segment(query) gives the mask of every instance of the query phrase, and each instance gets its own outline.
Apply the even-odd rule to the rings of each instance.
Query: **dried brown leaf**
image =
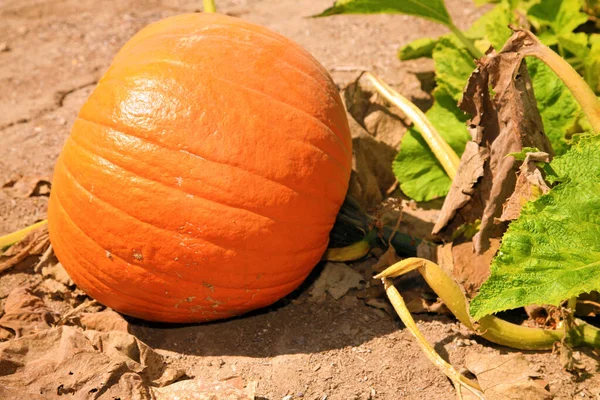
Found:
[[[550,157],[547,153],[539,152],[534,153],[528,153],[525,159],[519,169],[515,190],[503,206],[503,211],[499,221],[509,221],[517,219],[523,206],[529,201],[534,200],[543,194],[547,193],[550,189],[544,180],[541,172],[537,167],[536,162],[550,162]]]
[[[496,224],[496,219],[501,216],[503,205],[514,192],[520,163],[512,157],[505,157],[511,153],[519,152],[525,147],[535,147],[548,154],[552,154],[551,145],[544,133],[541,118],[537,108],[533,91],[523,56],[516,51],[514,47],[507,46],[500,53],[490,52],[478,62],[478,66],[469,79],[460,107],[472,115],[469,125],[472,141],[468,143],[459,168],[458,174],[444,203],[440,217],[433,231],[448,239],[459,226],[481,220],[480,230],[473,239],[474,247],[478,254],[484,253],[490,246],[490,237],[500,237],[506,228],[506,223]]]
[[[467,354],[465,365],[467,369],[475,375],[479,384],[483,390],[486,400],[524,399],[533,400],[547,400],[552,399],[551,394],[545,389],[546,383],[541,379],[540,374],[535,372],[524,357],[520,354],[515,354],[503,355],[491,353],[483,354],[479,351],[475,350]]]
[[[152,397],[150,386],[164,386],[183,376],[183,371],[167,367],[162,357],[142,342],[128,333],[116,331],[108,332],[88,331],[83,332],[77,328],[69,326],[62,326],[19,338],[0,344],[0,391],[0,398],[54,399],[66,395],[70,398],[85,399],[108,398],[137,399],[148,399]]]
[[[94,330],[102,332],[118,331],[129,332],[129,323],[118,313],[110,309],[107,309],[103,311],[94,313],[85,313],[81,315],[80,322],[82,326],[89,330]]]
[[[10,247],[0,255],[0,273],[13,267],[30,255],[41,255],[45,253],[50,244],[47,226],[45,225],[30,232],[24,239]]]
[[[336,301],[344,296],[350,289],[358,289],[362,287],[363,277],[360,273],[356,271],[347,265],[342,263],[335,263],[327,262],[321,274],[314,283],[310,291],[310,296],[312,300],[318,302],[324,298],[325,293],[329,293]]]
[[[13,290],[6,299],[4,307],[4,314],[0,319],[0,327],[10,330],[17,338],[34,333],[45,330],[50,328],[55,320],[54,315],[41,299],[33,294],[29,288],[20,287]]]
[[[23,198],[37,196],[49,196],[50,190],[50,180],[45,177],[39,176],[24,176],[17,179],[13,178],[4,184],[4,186],[10,188],[11,193],[14,197]]]

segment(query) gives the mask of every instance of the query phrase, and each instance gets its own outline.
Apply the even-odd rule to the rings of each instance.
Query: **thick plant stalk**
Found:
[[[523,46],[518,50],[522,55],[536,57],[548,65],[565,84],[569,89],[587,117],[595,132],[600,134],[600,100],[595,94],[585,81],[575,70],[575,69],[559,55],[543,44],[531,32],[523,30],[517,30],[514,34],[523,36]]]
[[[20,230],[4,236],[0,237],[0,251],[8,247],[9,247],[25,238],[30,232],[46,224],[47,224],[47,219],[39,222]]]
[[[391,280],[387,278],[382,278],[388,298],[404,324],[415,338],[423,351],[431,362],[439,368],[453,383],[459,394],[462,386],[482,400],[484,400],[483,394],[479,385],[475,382],[465,377],[457,371],[439,355],[419,330],[402,297],[398,291],[394,286]]]
[[[553,330],[538,328],[531,328],[518,325],[505,321],[492,315],[487,316],[476,322],[471,321],[468,309],[468,302],[459,285],[438,265],[428,260],[419,258],[410,258],[401,261],[391,266],[375,277],[379,279],[396,277],[416,269],[420,272],[428,284],[446,305],[459,321],[489,341],[505,346],[525,350],[544,350],[551,349],[555,343],[565,340],[573,346],[586,345],[594,347],[600,347],[600,330],[580,320],[575,320],[575,327],[566,333],[564,329]]]
[[[203,8],[205,13],[216,13],[216,8],[214,0],[203,0]]]
[[[405,114],[406,114],[419,130],[423,137],[449,177],[453,180],[456,176],[460,160],[458,156],[443,138],[442,138],[423,112],[414,104],[393,89],[383,81],[367,71],[366,76],[380,93],[389,101],[396,106]]]
[[[377,234],[375,230],[373,230],[363,239],[348,246],[335,248],[328,248],[322,258],[323,260],[337,262],[345,262],[357,260],[367,255],[371,249],[372,245],[371,246],[372,241],[376,238]]]

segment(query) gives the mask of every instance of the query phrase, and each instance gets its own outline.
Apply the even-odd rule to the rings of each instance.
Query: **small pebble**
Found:
[[[0,52],[6,52],[10,51],[10,47],[9,47],[7,42],[0,42]]]

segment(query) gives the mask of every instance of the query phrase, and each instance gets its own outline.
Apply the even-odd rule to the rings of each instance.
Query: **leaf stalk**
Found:
[[[365,75],[375,87],[379,93],[391,103],[398,107],[414,124],[419,130],[423,137],[449,177],[453,180],[455,178],[460,163],[460,159],[456,153],[444,139],[440,135],[424,113],[416,105],[396,91],[380,79],[368,71]]]

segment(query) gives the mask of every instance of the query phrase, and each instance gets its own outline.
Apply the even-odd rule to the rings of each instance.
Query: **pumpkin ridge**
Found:
[[[267,219],[273,222],[281,222],[292,225],[305,226],[318,228],[327,227],[329,232],[329,229],[330,224],[304,224],[298,221],[284,220],[279,219],[257,212],[246,207],[227,204],[221,201],[218,202],[204,197],[195,193],[191,193],[173,184],[169,184],[164,181],[160,181],[154,178],[150,178],[142,175],[141,174],[126,168],[116,162],[94,152],[77,141],[73,135],[71,137],[72,142],[79,147],[90,154],[103,160],[113,165],[134,176],[148,180],[179,191],[186,194],[194,196],[194,197],[216,205],[249,212],[253,214]],[[211,184],[200,180],[199,183],[211,185]],[[138,162],[145,163],[144,161],[136,160]],[[97,194],[93,195],[97,198]]]
[[[150,222],[138,218],[137,216],[133,215],[122,209],[93,193],[79,182],[75,176],[71,172],[64,162],[62,166],[66,172],[81,190],[87,194],[95,196],[94,198],[115,209],[143,224],[166,232],[173,233],[196,240],[209,243],[222,250],[227,250],[226,248],[204,237],[190,236],[184,233],[158,226]],[[306,249],[290,250],[285,253],[291,254],[310,253],[316,250],[319,250],[318,246],[314,245]],[[253,248],[241,248],[245,252],[256,252],[260,253],[264,252],[264,248],[251,249]]]
[[[335,137],[341,144],[341,140],[332,128],[316,117],[303,110],[283,101],[273,97],[257,89],[251,88],[223,78],[215,76],[209,72],[213,79],[230,84],[231,85],[242,89],[248,92],[254,93],[260,96],[265,97],[290,109],[296,110],[301,114],[307,116],[321,125]],[[306,142],[292,136],[287,136],[289,140],[304,144],[310,147],[317,149],[333,161],[334,161],[344,174],[347,169],[344,165],[344,163],[320,147],[314,144]],[[342,149],[346,148],[342,145]],[[349,154],[345,151],[346,155]]]
[[[297,112],[302,115],[307,117],[326,129],[330,133],[328,136],[334,137],[337,142],[341,144],[341,148],[347,159],[350,159],[351,155],[339,135],[339,127],[334,123],[336,130],[320,119],[304,110],[275,97],[258,89],[254,88],[220,77],[216,76],[212,73],[208,71],[201,71],[206,75],[211,77],[211,79],[223,82],[232,86],[263,97]],[[149,59],[138,65],[167,64],[174,67],[178,67],[186,69],[192,69],[196,64],[169,59]],[[347,169],[341,161],[326,151],[322,148],[311,143],[306,142],[292,136],[286,136],[291,140],[314,148],[326,155],[337,164],[343,172]],[[113,78],[118,82],[119,78]]]
[[[120,141],[123,134],[118,131],[110,129],[101,129],[94,136],[104,135],[101,140],[111,142],[103,146],[96,143],[89,142],[89,145],[84,146],[78,141],[81,136],[85,141],[86,135],[75,134],[71,137],[81,146],[85,148],[92,148],[105,149],[105,151],[124,158],[128,157],[136,162],[141,163],[149,167],[159,169],[164,173],[166,172],[161,165],[150,163],[146,160],[141,160],[128,156],[125,149],[121,149],[117,150],[118,146],[114,147],[109,145],[116,141]],[[147,147],[151,148],[150,152],[160,151],[173,152],[180,150],[173,150],[159,146],[133,136],[126,136],[136,142],[136,144],[142,144]],[[200,180],[197,178],[188,176],[186,179],[190,179],[198,183],[213,187],[218,191],[222,192],[226,192],[221,186],[213,184],[210,179],[204,180]],[[261,176],[255,175],[250,175],[274,184],[278,185],[277,183],[269,180]],[[80,123],[95,125],[94,123],[84,119],[79,119]],[[305,196],[312,200],[316,200],[321,204],[323,199],[310,196]],[[120,164],[113,161],[108,158],[104,157],[107,160],[127,170],[127,168]],[[243,171],[242,174],[249,174],[245,171],[234,167],[230,167],[236,172]],[[283,186],[283,187],[296,195],[300,194],[295,192],[290,188]],[[169,172],[169,175],[174,178],[181,175]],[[223,204],[232,202],[229,200],[223,200]],[[257,182],[256,185],[262,185],[266,182]],[[250,178],[243,176],[245,181]],[[113,138],[111,136],[119,137],[119,139]],[[322,225],[309,225],[318,227]],[[204,160],[205,162],[210,163],[211,161]],[[278,188],[272,190],[282,190]],[[332,203],[331,204],[336,207],[338,206]],[[296,221],[290,221],[292,224]]]
[[[251,170],[240,167],[240,166],[213,160],[202,155],[197,154],[184,149],[175,149],[163,143],[151,141],[147,138],[138,136],[124,130],[115,127],[109,124],[99,121],[91,120],[85,117],[80,114],[77,118],[93,124],[100,125],[124,135],[133,137],[153,145],[173,151],[181,152],[208,162],[227,166],[241,170],[250,174],[258,176],[285,187],[302,196],[309,196],[328,201],[336,206],[341,207],[342,202],[338,203],[326,197],[318,195],[312,192],[300,191],[289,185]]]
[[[142,307],[146,306],[153,313],[157,313],[157,308],[164,309],[164,313],[159,313],[165,315],[178,314],[181,310],[181,315],[185,316],[189,310],[185,308],[166,306],[163,304],[142,299],[124,291],[116,289],[114,285],[111,285],[112,290],[118,292],[123,297],[129,298],[131,304],[136,304]],[[279,285],[256,288],[244,287],[229,287],[221,285],[215,285],[215,289],[225,289],[241,291],[250,290],[256,291],[257,295],[260,291],[265,291],[271,289],[279,289],[286,286],[292,287],[291,292],[296,285],[304,281],[310,272],[310,271],[300,277]],[[94,246],[98,247],[103,251],[107,251],[102,246],[80,229],[78,225],[73,221],[59,200],[57,204],[62,210],[62,214],[68,219],[68,223],[81,232],[90,242]],[[75,273],[82,279],[96,287],[98,283],[106,287],[106,282],[89,273],[84,275]],[[233,316],[243,313],[243,307],[256,301],[253,299],[239,305],[239,309],[237,313],[224,312],[209,306],[212,314],[219,314]],[[89,260],[75,248],[73,248],[78,258],[82,259],[102,275],[106,277],[111,277],[102,268],[98,268],[95,264]],[[111,255],[126,263],[127,261],[115,254],[111,253]],[[145,271],[148,271],[135,264],[127,263],[131,266],[135,266]],[[174,303],[180,300],[176,297],[171,297]],[[74,258],[74,254],[69,254],[70,258]],[[272,304],[278,300],[273,300],[268,304]],[[164,273],[158,270],[152,270],[155,272]],[[66,247],[61,246],[61,251]],[[89,271],[89,267],[84,270]]]
[[[131,298],[133,302],[141,305],[147,301],[141,300],[137,297],[134,297],[128,293],[121,290],[116,289],[114,284],[112,285],[107,285],[107,282],[113,282],[117,283],[118,281],[111,279],[110,274],[106,273],[102,268],[98,268],[95,263],[87,259],[85,255],[78,251],[75,246],[59,246],[61,252],[65,255],[63,251],[67,248],[71,249],[77,256],[70,254],[71,258],[84,260],[85,262],[94,267],[94,270],[98,271],[101,276],[109,278],[105,280],[99,278],[94,274],[85,274],[85,280],[92,284],[91,280],[101,284],[100,285],[109,287],[127,297]],[[76,224],[66,210],[59,198],[56,204],[63,211],[59,211],[66,217],[67,222],[80,232],[92,243],[104,251],[108,251],[93,239]],[[114,256],[125,262],[127,262],[122,258],[111,253],[111,256]],[[85,271],[89,271],[88,267]],[[93,287],[97,287],[96,283]],[[81,261],[76,263],[81,264]],[[78,274],[82,277],[84,275]]]
[[[322,83],[319,82],[316,77],[307,73],[300,67],[291,63],[285,59],[280,57],[271,57],[274,59],[288,66],[292,69],[315,83],[317,87],[321,87]],[[252,42],[247,42],[235,39],[222,35],[212,35],[208,36],[198,35],[194,35],[195,38],[201,37],[209,39],[218,38],[234,43],[241,44],[260,49],[261,47]],[[330,93],[327,93],[327,97],[332,100],[337,105],[342,105],[341,101],[338,96],[335,96]],[[161,37],[179,37],[184,38],[191,36],[188,34],[162,34]],[[181,65],[189,65],[193,66],[200,64],[198,63],[180,62]],[[128,57],[133,57],[136,53],[127,53]],[[345,144],[343,149],[349,150]],[[153,39],[151,36],[145,39]],[[139,60],[133,60],[138,64]],[[148,60],[148,62],[152,62],[152,60]],[[175,62],[177,60],[169,60]],[[324,76],[323,79],[328,80]],[[139,42],[143,44],[143,41]]]
[[[128,262],[127,260],[116,253],[111,252],[103,247],[95,240],[91,237],[76,224],[63,206],[59,199],[58,204],[62,210],[62,212],[67,218],[70,224],[79,231],[94,245],[100,248],[100,250],[110,252],[111,257],[118,259],[130,266],[134,267],[140,271],[147,272],[150,270],[149,269],[137,264]],[[235,286],[227,286],[220,284],[214,285],[214,289],[244,290],[252,290],[259,291],[271,289],[276,289],[305,280],[310,271],[299,278],[280,284],[272,286],[263,286],[257,287],[245,286],[241,287]],[[78,256],[86,260],[90,265],[94,265],[95,269],[99,270],[105,276],[110,278],[110,275],[105,274],[103,269],[96,267],[94,263],[78,252]],[[152,274],[156,273],[171,278],[172,275],[162,270],[152,268]],[[263,282],[265,279],[257,280],[255,282]],[[102,280],[98,280],[99,283],[106,284]],[[268,273],[262,273],[263,277]]]

